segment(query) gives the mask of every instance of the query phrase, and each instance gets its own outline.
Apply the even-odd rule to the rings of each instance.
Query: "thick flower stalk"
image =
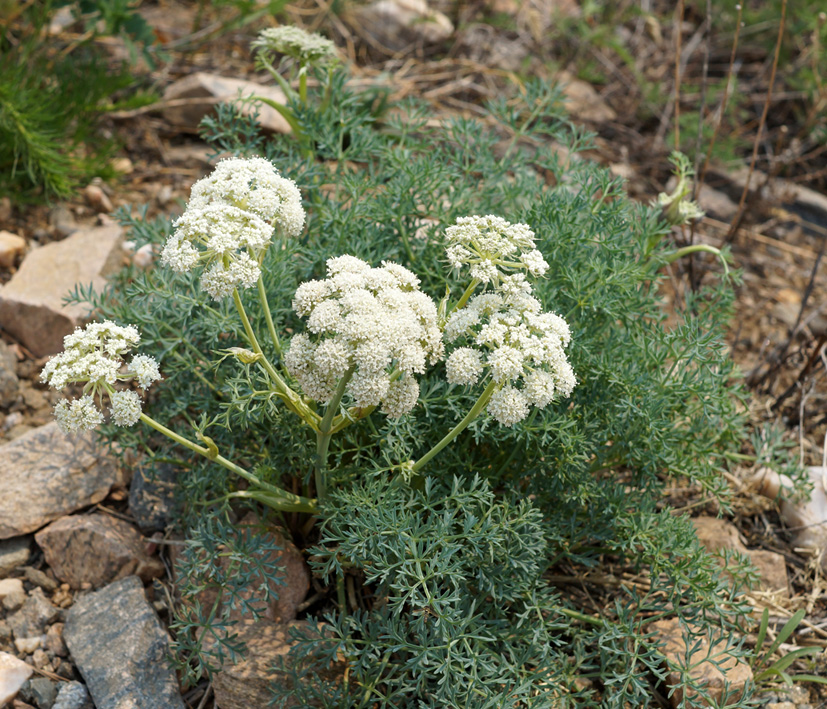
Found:
[[[489,377],[493,385],[487,407],[488,412],[502,425],[510,427],[522,420],[528,415],[530,407],[544,408],[556,397],[569,397],[577,381],[564,351],[572,339],[566,320],[555,314],[542,311],[539,301],[531,295],[530,287],[521,274],[504,277],[499,292],[486,292],[472,298],[464,308],[453,313],[445,326],[445,340],[450,343],[462,341],[465,345],[454,350],[446,361],[446,372],[449,383],[460,385],[476,384],[483,377]]]
[[[221,300],[231,295],[236,288],[251,288],[258,283],[262,258],[271,241],[275,229],[284,237],[295,237],[301,233],[305,219],[300,193],[294,182],[281,176],[273,165],[263,157],[232,158],[221,161],[210,175],[194,184],[186,211],[174,224],[175,230],[166,243],[161,255],[162,263],[179,272],[187,272],[199,265],[205,265],[200,284],[214,299]]]
[[[308,397],[329,405],[336,397],[349,396],[354,407],[364,409],[380,406],[388,416],[399,417],[409,412],[418,400],[419,386],[414,375],[423,373],[427,363],[434,364],[443,357],[442,334],[437,323],[437,309],[432,299],[418,289],[419,279],[407,269],[390,261],[375,269],[356,257],[345,255],[327,260],[327,279],[305,282],[296,291],[292,306],[298,315],[307,318],[307,333],[294,335],[283,362]]]
[[[101,406],[105,399],[109,400],[111,419],[118,426],[132,426],[140,419],[142,412],[142,398],[136,391],[115,389],[118,383],[135,382],[143,392],[161,377],[156,359],[145,355],[133,355],[127,363],[124,356],[140,343],[140,334],[134,326],[119,326],[111,321],[89,324],[85,329],[78,328],[64,339],[64,351],[48,360],[40,378],[59,392],[72,385],[83,385],[82,397],[71,401],[62,399],[55,407],[55,417],[61,429],[67,434],[93,429],[105,421]]]
[[[549,267],[542,255],[535,247],[535,233],[525,224],[512,224],[497,215],[460,217],[446,232],[446,255],[451,266],[458,270],[468,267],[473,280],[471,291],[479,284],[491,284],[496,286],[504,276],[518,270],[526,271],[533,276],[543,276]]]

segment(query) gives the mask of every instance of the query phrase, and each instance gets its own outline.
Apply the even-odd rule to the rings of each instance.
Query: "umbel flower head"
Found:
[[[528,415],[530,406],[544,408],[556,397],[569,397],[577,381],[565,353],[571,338],[569,327],[565,320],[554,313],[544,312],[521,273],[503,278],[498,292],[486,292],[473,297],[465,307],[454,312],[447,321],[444,335],[447,342],[463,341],[465,345],[454,350],[445,362],[448,383],[463,385],[475,384],[485,375],[491,377],[497,386],[488,405],[488,411],[500,424],[511,427]]]
[[[273,52],[291,57],[303,64],[313,64],[319,66],[326,65],[336,60],[335,44],[331,41],[316,33],[309,33],[295,26],[282,26],[274,28],[268,28],[259,33],[258,37],[251,45],[258,53]]]
[[[482,284],[496,284],[508,273],[517,270],[527,271],[534,276],[543,276],[548,269],[548,265],[540,252],[534,248],[535,240],[534,232],[525,224],[512,224],[497,215],[459,217],[455,224],[446,230],[447,258],[452,267],[459,269],[470,267],[470,276]]]
[[[55,415],[58,425],[67,434],[96,428],[105,418],[95,400],[108,398],[113,422],[121,426],[132,426],[141,416],[141,396],[135,391],[116,391],[115,383],[133,381],[144,391],[161,377],[156,359],[146,355],[133,355],[127,363],[123,357],[140,342],[140,334],[134,326],[119,326],[107,320],[101,323],[92,323],[84,329],[78,328],[64,339],[64,351],[48,360],[40,378],[60,392],[70,385],[83,384],[83,394],[79,399],[59,401],[55,408]]]
[[[212,173],[193,185],[190,201],[184,213],[175,223],[174,233],[168,239],[161,255],[162,263],[179,272],[188,272],[202,262],[206,267],[201,280],[202,287],[216,300],[224,299],[238,287],[248,288],[255,285],[260,275],[260,261],[270,243],[275,227],[284,237],[295,237],[301,233],[305,219],[300,193],[294,182],[281,176],[273,165],[263,157],[233,158],[220,161]]]
[[[307,318],[308,334],[295,334],[284,360],[287,369],[310,398],[326,403],[332,399],[341,379],[349,373],[345,390],[357,407],[382,406],[382,411],[392,417],[399,417],[411,410],[418,399],[419,387],[414,375],[440,360],[443,354],[441,332],[437,324],[437,308],[432,299],[418,289],[419,280],[410,270],[389,261],[376,268],[353,256],[345,255],[327,260],[327,279],[304,282],[296,291],[292,306],[298,315]]]
[[[674,167],[674,171],[677,181],[675,187],[671,193],[658,193],[657,204],[662,208],[665,219],[671,224],[676,225],[687,224],[694,220],[702,218],[705,214],[698,204],[688,198],[693,190],[693,183],[691,179],[694,175],[694,169],[687,156],[678,151],[674,151],[669,158]]]

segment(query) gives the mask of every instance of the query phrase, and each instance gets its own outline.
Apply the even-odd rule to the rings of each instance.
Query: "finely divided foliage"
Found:
[[[736,558],[727,567],[736,584],[721,578],[717,562],[699,547],[687,519],[661,508],[664,482],[685,476],[727,505],[720,472],[743,432],[732,369],[720,336],[731,304],[730,283],[715,277],[667,325],[658,292],[658,266],[667,259],[659,210],[632,205],[609,173],[572,157],[589,139],[570,128],[559,113],[559,93],[539,84],[528,85],[525,105],[504,101],[488,106],[495,125],[461,118],[430,129],[427,111],[410,104],[378,125],[371,101],[346,89],[344,71],[334,72],[324,101],[295,102],[289,107],[312,141],[312,156],[286,136],[263,142],[241,116],[225,107],[210,125],[216,147],[262,158],[234,158],[240,175],[285,173],[301,187],[307,224],[298,236],[258,204],[259,179],[215,179],[204,204],[197,189],[180,225],[125,218],[137,240],[170,245],[169,267],[125,274],[104,295],[81,294],[108,319],[137,325],[165,375],[150,414],[184,437],[195,427],[213,459],[181,455],[178,445],[158,436],[148,441],[152,456],[180,467],[182,523],[190,537],[188,597],[173,628],[188,682],[211,670],[232,644],[224,617],[196,603],[198,589],[217,576],[210,552],[233,545],[231,524],[246,503],[314,513],[320,523],[314,531],[302,515],[283,515],[328,591],[307,612],[329,622],[329,632],[299,641],[291,667],[294,683],[274,688],[276,704],[335,707],[645,707],[653,704],[652,682],[665,672],[652,620],[678,616],[696,638],[715,632],[733,655],[743,654],[734,633],[746,612],[736,583],[749,576]],[[607,607],[596,607],[554,577],[582,575],[606,561],[625,567],[647,583],[606,587],[613,597]],[[246,254],[260,270],[254,290],[240,277],[223,277],[224,291],[195,273],[195,264],[228,270]],[[123,446],[147,449],[146,432],[104,426]],[[261,247],[257,218],[273,226],[278,248]],[[216,206],[233,227],[216,231],[202,211]],[[323,499],[289,498],[284,489],[316,489]],[[323,666],[345,659],[348,674],[332,679]],[[216,465],[224,457],[247,465],[230,476]],[[680,691],[709,692],[685,671]],[[116,417],[129,421],[135,407],[124,399]],[[95,414],[77,401],[79,422]],[[553,138],[564,150],[534,147]],[[753,706],[748,693],[728,706]],[[252,578],[242,569],[233,584]],[[217,639],[206,652],[203,637]]]

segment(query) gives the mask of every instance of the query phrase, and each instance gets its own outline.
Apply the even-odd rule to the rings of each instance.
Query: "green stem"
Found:
[[[291,389],[269,361],[264,354],[253,330],[243,305],[238,289],[233,290],[233,299],[249,342],[255,353],[261,355],[260,363],[267,373],[276,387],[276,391],[290,410],[294,412],[317,432],[321,418],[304,403],[299,395]]]
[[[412,468],[413,473],[417,473],[439,453],[443,449],[457,437],[483,410],[488,403],[497,386],[497,382],[492,379],[469,412],[448,434],[427,453],[415,462]]]
[[[672,253],[665,259],[665,263],[672,263],[681,258],[687,255],[698,252],[705,252],[714,254],[719,258],[723,266],[725,275],[729,275],[729,269],[725,258],[720,250],[713,246],[705,244],[696,244],[681,248]]]
[[[246,480],[261,489],[254,491],[250,491],[248,496],[265,495],[270,499],[270,506],[287,511],[298,511],[314,514],[318,511],[315,500],[299,496],[264,481],[253,474],[217,453],[217,448],[201,446],[178,434],[142,412],[140,420],[152,428],[179,444],[215,462]]]
[[[554,609],[568,617],[573,619],[582,621],[593,625],[602,626],[604,625],[604,621],[598,618],[576,611],[561,607]]]
[[[321,501],[326,498],[327,489],[325,477],[327,458],[330,441],[332,437],[332,423],[346,389],[347,384],[350,380],[355,370],[352,366],[341,378],[334,396],[328,404],[323,418],[317,432],[317,444],[315,472],[316,492],[317,496]]]
[[[275,329],[274,324],[262,278],[259,278],[257,284],[259,297],[264,313],[272,343],[278,357],[282,357],[282,351],[279,338]]]
[[[480,282],[479,280],[473,279],[463,294],[458,302],[450,311],[453,312],[460,309],[465,306],[469,299]]]
[[[299,96],[302,104],[305,106],[307,105],[307,69],[306,65],[302,64],[299,70]]]

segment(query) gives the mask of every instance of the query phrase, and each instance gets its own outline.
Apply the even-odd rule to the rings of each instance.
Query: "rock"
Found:
[[[131,174],[134,170],[134,166],[131,160],[128,157],[122,156],[114,158],[110,161],[109,165],[112,170],[118,173],[125,175]]]
[[[13,594],[25,594],[23,583],[19,578],[8,578],[6,579],[0,580],[0,601]]]
[[[553,24],[561,18],[572,17],[580,17],[581,10],[576,0],[521,0],[512,12],[516,17],[517,26],[520,31],[530,33],[534,40],[539,42],[546,38]]]
[[[62,683],[55,702],[51,709],[94,709],[85,685],[79,682],[71,681],[72,682]]]
[[[58,353],[63,349],[63,337],[73,331],[87,316],[87,307],[82,305],[63,305],[62,298],[78,284],[86,286],[91,284],[101,291],[105,283],[105,277],[120,268],[121,262],[120,244],[123,232],[117,225],[84,229],[61,241],[52,243],[34,250],[27,255],[18,271],[0,291],[0,321],[6,331],[16,338],[37,357]]]
[[[96,443],[93,431],[76,437],[65,436],[54,422],[33,430],[0,447],[0,539],[15,537],[40,528],[53,520],[104,499],[114,485],[123,485],[122,474],[112,459],[106,456]]]
[[[9,653],[0,652],[0,707],[5,706],[10,700],[16,696],[22,686],[29,678],[33,672],[33,668]]]
[[[175,673],[169,663],[169,639],[153,609],[146,600],[140,578],[130,576],[78,599],[67,614],[64,638],[73,659],[85,681],[97,709],[184,709],[184,704],[181,698]]]
[[[8,617],[8,622],[14,633],[15,638],[32,638],[41,636],[45,633],[47,625],[56,619],[60,615],[60,610],[51,604],[40,588],[35,588],[29,595],[22,607],[16,612]]]
[[[160,560],[150,557],[146,552],[143,539],[139,531],[127,522],[101,513],[96,514],[67,516],[57,520],[36,534],[34,538],[43,551],[46,561],[58,579],[69,584],[71,588],[99,588],[116,579],[137,574],[145,583],[163,575],[164,568]]]
[[[22,536],[0,541],[0,579],[7,577],[16,567],[23,566],[28,561],[30,553],[30,537]]]
[[[460,29],[454,42],[452,51],[457,52],[467,59],[497,70],[515,72],[520,70],[530,51],[529,45],[521,37],[511,38],[502,35],[500,31],[487,23],[473,23]]]
[[[563,90],[565,97],[564,105],[567,111],[576,119],[597,123],[616,120],[617,116],[615,112],[600,96],[591,84],[576,78],[568,72],[564,71],[557,74],[556,80],[564,85]]]
[[[292,688],[292,679],[288,671],[291,661],[288,654],[295,641],[291,639],[290,628],[297,629],[301,632],[320,636],[323,626],[305,621],[296,621],[286,624],[279,624],[267,621],[260,622],[239,628],[238,640],[245,644],[246,650],[241,655],[242,659],[234,663],[228,657],[219,671],[213,675],[213,687],[216,707],[220,709],[245,709],[268,706],[272,698],[271,684],[276,684]],[[328,668],[318,668],[318,674],[325,680],[334,680],[344,674],[345,662],[339,662]],[[291,702],[287,706],[299,707],[298,703]]]
[[[378,0],[369,5],[358,7],[347,17],[348,24],[359,34],[367,37],[372,46],[377,46],[394,53],[408,49],[413,45],[418,46],[443,42],[453,34],[454,26],[446,15],[430,8],[425,0]]]
[[[728,521],[723,519],[702,516],[691,519],[695,529],[696,535],[701,545],[711,552],[725,549],[729,549],[743,553],[747,551],[745,546],[741,541],[736,527]]]
[[[793,702],[787,701],[781,702],[772,702],[765,705],[764,709],[797,709],[797,705]]]
[[[25,637],[15,638],[14,644],[19,654],[28,655],[33,653],[42,646],[42,641],[41,636],[27,636]]]
[[[254,82],[202,72],[196,72],[176,81],[167,87],[164,93],[164,102],[163,115],[165,119],[179,129],[197,133],[200,121],[213,110],[218,103],[231,103],[240,97],[259,96],[285,106],[288,99],[279,87],[262,85]],[[291,133],[291,127],[280,113],[267,104],[259,103],[245,103],[240,106],[242,115],[253,116],[257,109],[259,125],[266,130],[277,133]]]
[[[249,529],[252,534],[265,537],[266,541],[281,549],[257,557],[257,563],[276,571],[282,583],[271,581],[267,584],[271,598],[264,609],[263,615],[265,619],[284,623],[295,619],[298,607],[304,600],[310,587],[310,572],[301,554],[292,541],[285,537],[280,529],[273,525],[266,525],[259,522],[254,514],[249,514],[238,523],[239,530]],[[261,589],[266,579],[256,570],[250,569],[253,573],[248,588],[239,595],[250,601],[263,597]],[[230,614],[230,620],[241,621],[246,617],[240,609],[234,609]]]
[[[132,263],[137,267],[143,269],[147,269],[154,263],[155,257],[155,245],[151,244],[145,244],[136,250],[132,257]]]
[[[24,577],[33,584],[43,589],[48,592],[54,592],[58,587],[58,583],[44,572],[32,567],[24,567]]]
[[[760,574],[760,590],[779,594],[784,599],[789,598],[789,583],[785,559],[783,555],[767,550],[750,550],[746,553]]]
[[[21,607],[25,602],[27,598],[25,591],[17,590],[13,590],[2,599],[2,604],[5,609],[9,611],[15,611]]]
[[[22,237],[7,231],[0,231],[0,268],[11,268],[17,259],[22,254],[25,249],[26,243]]]
[[[796,494],[795,487],[791,479],[768,468],[762,468],[756,474],[752,483],[762,495],[780,501],[780,515],[788,527],[799,530],[793,542],[793,547],[796,551],[805,550],[818,555],[823,568],[827,571],[827,503],[827,470],[821,466],[808,466],[807,471],[813,486],[811,493],[808,498],[803,499]]]
[[[52,671],[53,669],[48,653],[43,648],[36,648],[32,654],[32,662],[37,669],[43,669],[48,668],[47,671]],[[40,638],[41,642],[42,638]]]
[[[57,687],[54,682],[44,677],[39,677],[30,680],[24,684],[19,693],[21,698],[26,701],[41,709],[51,709],[57,697]]]
[[[100,186],[96,184],[89,184],[84,190],[84,195],[87,202],[97,213],[111,213],[114,209],[111,200]]]
[[[47,651],[59,657],[65,657],[69,654],[63,639],[64,623],[57,622],[48,627],[44,644]]]
[[[140,529],[146,533],[164,530],[169,522],[173,511],[178,472],[174,466],[162,463],[151,467],[140,465],[133,476],[129,494],[129,511]]]
[[[50,225],[55,232],[62,236],[68,236],[79,230],[79,227],[72,212],[66,207],[62,205],[58,205],[51,210],[49,214],[49,221]]]
[[[16,372],[16,358],[5,343],[0,340],[0,407],[8,407],[17,400],[19,393],[19,381]]]
[[[745,686],[753,681],[752,669],[745,663],[725,654],[725,643],[721,643],[720,650],[716,647],[710,648],[709,639],[705,634],[701,639],[698,648],[687,657],[688,650],[683,628],[678,619],[668,619],[654,622],[648,627],[660,635],[664,642],[661,652],[665,655],[668,670],[666,682],[670,688],[680,683],[681,675],[688,673],[689,677],[704,682],[712,699],[717,702],[715,706],[723,705],[734,706],[732,702],[742,698]],[[683,706],[684,692],[679,687],[671,694],[670,701],[675,708]],[[703,700],[698,699],[687,704],[694,707],[711,706]],[[698,642],[698,638],[690,637],[690,644],[693,648]],[[722,701],[726,684],[728,691],[726,702]],[[709,661],[710,657],[716,661],[716,665]],[[695,696],[691,693],[687,699]]]
[[[705,184],[700,187],[698,194],[698,203],[705,213],[716,218],[721,221],[729,223],[735,216],[738,208],[736,203],[725,193]]]
[[[7,196],[0,198],[0,224],[7,223],[12,217],[13,211],[13,207],[12,203],[11,198]]]

